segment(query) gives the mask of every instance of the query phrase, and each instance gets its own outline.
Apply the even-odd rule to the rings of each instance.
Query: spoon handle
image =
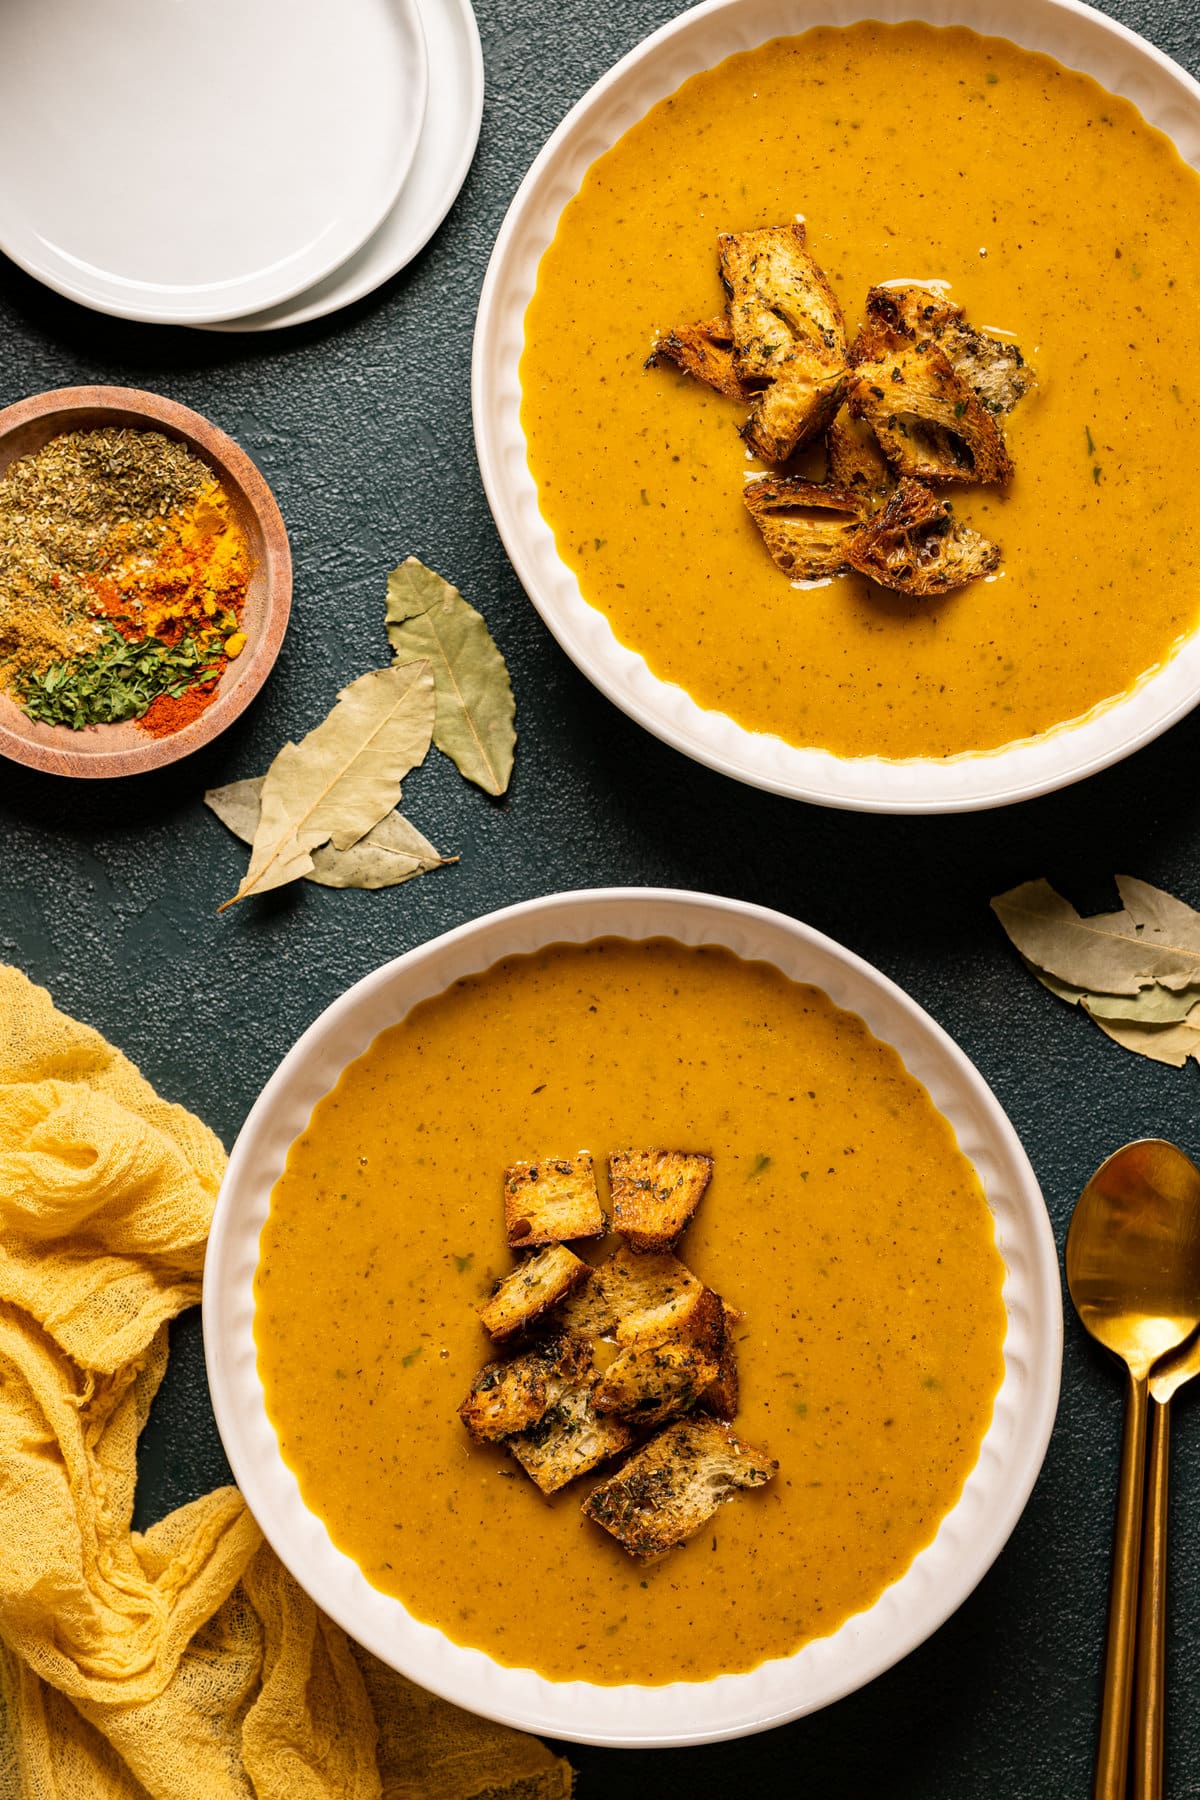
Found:
[[[1094,1800],[1125,1800],[1137,1597],[1145,1466],[1148,1377],[1130,1370],[1123,1432],[1114,1539],[1102,1707],[1093,1792]]]
[[[1151,1410],[1149,1470],[1147,1475],[1138,1615],[1134,1700],[1134,1730],[1132,1760],[1134,1800],[1162,1800],[1163,1729],[1165,1706],[1164,1668],[1168,1514],[1167,1510],[1170,1434],[1170,1401],[1155,1402]]]

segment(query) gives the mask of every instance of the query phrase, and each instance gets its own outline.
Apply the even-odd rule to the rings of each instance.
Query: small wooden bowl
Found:
[[[282,642],[290,611],[292,579],[290,551],[283,519],[267,484],[251,460],[224,432],[190,409],[149,392],[121,387],[91,386],[50,391],[0,410],[0,476],[13,461],[69,431],[113,427],[155,429],[182,443],[217,474],[247,538],[253,565],[242,622],[248,640],[240,656],[225,667],[214,699],[195,720],[165,738],[152,737],[134,722],[88,727],[79,731],[34,721],[6,694],[0,691],[0,755],[31,767],[69,777],[106,778],[139,773],[174,762],[214,739],[245,709],[270,672]]]

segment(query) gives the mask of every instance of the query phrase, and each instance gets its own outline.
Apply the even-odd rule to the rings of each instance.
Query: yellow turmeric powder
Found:
[[[241,619],[250,572],[250,558],[245,536],[220,485],[215,481],[166,519],[159,539],[148,547],[141,533],[124,523],[117,526],[106,547],[113,559],[106,574],[87,578],[94,595],[94,608],[127,637],[153,637],[172,647],[186,637],[194,638],[205,655],[235,657],[245,645]]]

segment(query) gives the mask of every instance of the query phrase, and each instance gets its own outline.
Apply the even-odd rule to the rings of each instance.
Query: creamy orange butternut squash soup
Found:
[[[1087,77],[999,39],[916,24],[822,28],[735,56],[682,85],[593,165],[542,260],[521,363],[524,429],[542,511],[585,596],[656,673],[749,728],[849,756],[942,757],[997,748],[1085,715],[1166,660],[1200,618],[1200,546],[1183,470],[1200,428],[1194,297],[1200,277],[1200,178],[1134,108]],[[746,476],[761,470],[737,433],[747,409],[667,364],[643,367],[658,335],[721,313],[716,235],[785,224],[799,216],[854,335],[874,284],[941,281],[975,326],[1016,340],[1038,384],[1003,423],[1016,473],[1006,484],[954,489],[954,514],[1001,548],[999,568],[950,594],[913,599],[851,572],[801,589],[774,565],[741,499]]]
[[[556,1679],[658,1683],[748,1669],[832,1631],[899,1577],[957,1499],[986,1432],[1003,1370],[1003,1270],[985,1197],[947,1122],[890,1047],[819,991],[720,949],[603,940],[510,959],[422,1004],[376,1040],[316,1107],[273,1192],[256,1281],[255,1339],[271,1419],[307,1502],[374,1584],[458,1642]],[[679,1144],[712,1157],[712,1177],[676,1254],[741,1315],[734,1329],[741,1391],[735,1431],[779,1464],[773,1480],[724,1504],[693,1538],[655,1562],[634,1561],[580,1505],[622,1458],[545,1498],[502,1444],[474,1443],[457,1415],[480,1365],[495,1355],[476,1310],[515,1260],[505,1241],[505,1169],[524,1160],[608,1150],[634,1144]],[[613,1246],[576,1244],[594,1262]]]

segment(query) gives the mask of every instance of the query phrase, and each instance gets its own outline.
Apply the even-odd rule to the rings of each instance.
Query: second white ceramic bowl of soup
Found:
[[[711,0],[666,25],[625,57],[584,96],[550,138],[523,181],[499,233],[481,297],[474,348],[473,383],[475,436],[481,471],[496,523],[524,588],[564,649],[605,695],[654,735],[703,764],[770,791],[840,808],[903,813],[960,811],[1008,804],[1066,785],[1129,755],[1182,717],[1200,696],[1200,634],[1194,633],[1123,695],[1072,721],[997,749],[939,756],[842,755],[800,746],[699,704],[685,688],[654,673],[644,657],[619,639],[604,612],[586,599],[575,571],[560,556],[528,463],[519,369],[528,308],[543,254],[554,239],[561,215],[598,157],[686,79],[773,38],[801,33],[817,25],[849,26],[865,19],[964,26],[1052,57],[1133,102],[1148,122],[1172,138],[1185,162],[1200,168],[1200,85],[1153,46],[1077,0],[883,0]],[[650,550],[627,577],[654,593],[654,557]],[[1084,453],[1083,414],[1103,400],[1082,394],[1070,424]],[[937,119],[929,122],[931,169],[936,162]],[[1097,629],[1083,609],[1074,628],[1083,633]],[[1046,545],[1048,576],[1053,579],[1054,547]],[[845,705],[855,705],[851,667]],[[1110,466],[1103,479],[1128,479]],[[1135,572],[1117,577],[1136,588]]]
[[[255,1104],[235,1145],[214,1218],[205,1270],[204,1334],[213,1405],[234,1475],[269,1542],[316,1603],[373,1653],[420,1685],[467,1709],[552,1738],[628,1747],[697,1744],[762,1730],[827,1705],[868,1682],[922,1642],[962,1603],[995,1560],[1020,1516],[1040,1470],[1056,1412],[1062,1353],[1062,1320],[1056,1250],[1038,1185],[1014,1131],[986,1084],[950,1038],[902,991],[855,955],[787,916],[739,902],[686,892],[614,889],[553,896],[499,911],[415,949],[360,981],[323,1013],[289,1052]],[[345,1067],[418,1004],[503,958],[607,937],[722,946],[744,960],[766,962],[794,981],[815,985],[892,1048],[951,1125],[985,1192],[1005,1268],[1003,1378],[977,1462],[932,1540],[871,1606],[793,1654],[708,1681],[616,1686],[550,1679],[455,1643],[372,1585],[305,1503],[270,1422],[257,1360],[253,1283],[272,1190],[316,1103],[334,1087]]]

